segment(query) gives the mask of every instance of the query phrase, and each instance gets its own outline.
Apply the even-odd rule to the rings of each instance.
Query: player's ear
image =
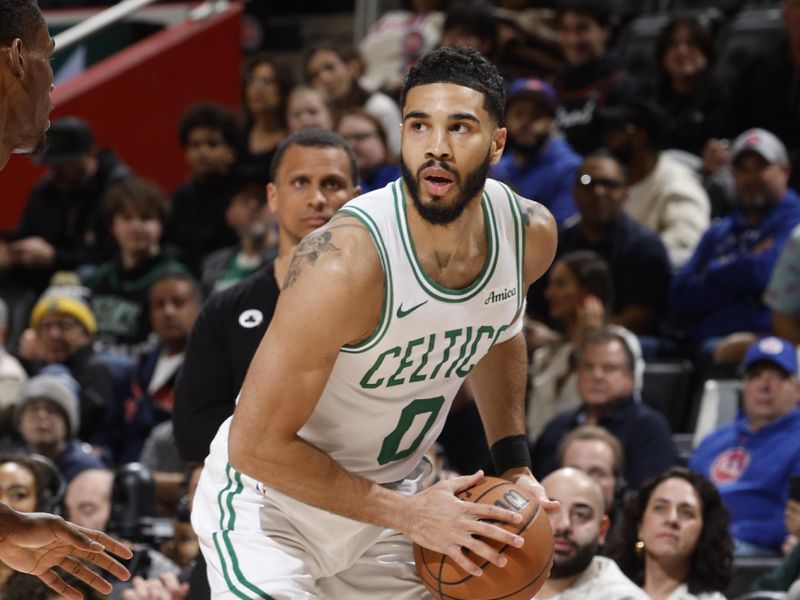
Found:
[[[8,66],[13,78],[20,79],[24,77],[25,65],[25,60],[23,56],[23,44],[21,38],[14,38],[12,41],[8,50],[7,61]]]
[[[275,185],[273,182],[269,182],[266,187],[267,195],[267,203],[271,212],[278,215],[278,211],[277,190]]]
[[[507,136],[507,129],[504,127],[498,127],[494,132],[492,136],[492,143],[490,152],[491,156],[490,163],[496,164],[502,156],[506,144]]]
[[[360,185],[356,185],[353,189],[352,198],[355,198],[359,196],[363,193],[363,191]]]

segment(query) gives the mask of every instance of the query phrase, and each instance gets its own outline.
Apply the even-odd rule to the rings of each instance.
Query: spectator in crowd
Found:
[[[33,363],[29,372],[37,372],[46,366],[58,363],[66,366],[80,387],[80,428],[73,433],[80,440],[90,440],[113,397],[113,385],[112,372],[92,348],[96,327],[94,315],[82,295],[86,288],[59,286],[47,290],[38,301],[31,314],[30,328],[35,332],[35,345],[42,359]]]
[[[449,4],[446,12],[439,46],[444,47],[469,47],[477,50],[486,57],[493,58],[497,44],[497,23],[491,6],[483,0],[458,0]]]
[[[532,455],[534,476],[541,478],[557,468],[557,450],[565,434],[581,425],[600,425],[617,437],[625,449],[625,477],[630,486],[637,486],[676,463],[676,452],[668,422],[662,414],[634,399],[635,379],[635,357],[625,338],[604,328],[584,336],[576,350],[577,387],[582,403],[577,409],[562,413],[549,422],[535,444]]]
[[[788,340],[795,345],[800,345],[800,225],[793,229],[789,239],[780,255],[770,278],[764,297],[765,304],[772,312],[772,329],[775,334]]]
[[[185,270],[182,265],[162,252],[160,240],[168,220],[169,200],[157,185],[149,181],[134,177],[117,184],[109,190],[103,202],[105,221],[120,249],[112,260],[100,266],[88,279],[87,286],[92,292],[90,305],[97,324],[95,350],[132,357],[152,347],[150,322],[147,299],[150,286],[163,272]]]
[[[350,146],[339,135],[319,129],[304,129],[290,136],[282,143],[273,161],[271,182],[268,186],[268,203],[278,217],[279,229],[278,257],[240,285],[211,296],[202,309],[188,342],[185,362],[176,382],[173,419],[176,441],[185,461],[202,462],[208,453],[210,443],[223,421],[231,415],[249,364],[273,314],[281,285],[286,275],[294,248],[304,236],[329,220],[335,211],[351,198],[359,194],[356,158]]]
[[[370,93],[363,89],[348,68],[345,58],[340,50],[327,43],[321,43],[314,46],[307,52],[304,62],[305,79],[307,83],[324,91],[335,106],[338,111],[353,107],[361,107],[377,117],[384,127],[393,154],[399,155],[400,147],[400,123],[402,119],[398,106],[390,97],[380,92]]]
[[[51,463],[42,457],[3,453],[0,457],[0,501],[17,511],[25,513],[40,512],[53,513],[57,511],[61,492],[63,492],[63,482]],[[25,590],[48,590],[36,577],[15,572],[0,560],[0,594],[4,598],[15,597]]]
[[[234,190],[230,170],[236,159],[239,142],[239,126],[236,116],[226,108],[213,104],[200,104],[192,107],[184,113],[179,128],[179,140],[184,149],[186,161],[190,171],[190,179],[175,191],[172,200],[171,219],[165,238],[182,250],[181,261],[198,277],[202,259],[213,251],[236,243],[236,235],[225,223],[224,214]]]
[[[358,168],[361,177],[360,186],[363,193],[381,188],[400,177],[400,168],[396,159],[389,146],[386,134],[380,121],[370,113],[360,108],[346,109],[339,117],[335,130],[350,144],[357,158]]]
[[[787,503],[785,513],[785,524],[793,545],[779,566],[773,570],[763,574],[751,584],[752,591],[764,591],[789,592],[784,600],[796,600],[800,595],[800,544],[797,543],[797,539],[800,534],[800,501],[790,499]],[[784,550],[787,550],[788,543],[784,543]]]
[[[259,53],[249,59],[244,67],[242,87],[242,103],[244,115],[244,148],[242,154],[243,161],[252,163],[263,171],[267,171],[277,146],[287,135],[287,100],[290,92],[294,85],[294,77],[288,66],[264,53]]]
[[[640,335],[652,334],[657,321],[665,314],[670,278],[670,265],[666,250],[658,236],[626,215],[623,209],[627,198],[626,180],[621,164],[607,153],[601,152],[586,157],[578,172],[573,191],[580,218],[561,230],[559,236],[559,254],[581,250],[592,250],[608,262],[613,281],[614,296],[607,320]]]
[[[688,260],[709,223],[710,202],[698,176],[687,166],[662,150],[665,116],[657,106],[648,100],[629,98],[600,110],[599,117],[603,124],[605,142],[611,152],[627,170],[629,189],[624,209],[631,218],[659,235],[666,248],[673,267],[680,267]]]
[[[171,418],[174,400],[174,387],[178,372],[182,364],[189,333],[202,305],[202,295],[198,282],[188,273],[168,272],[160,275],[149,288],[149,315],[157,340],[157,347],[139,355],[130,376],[129,387],[120,402],[116,402],[109,408],[104,424],[92,442],[110,449],[116,464],[138,462],[145,441],[155,426]]]
[[[90,449],[75,437],[80,425],[80,417],[78,399],[78,383],[63,369],[49,367],[47,371],[30,379],[23,390],[16,414],[17,428],[28,451],[43,455],[53,461],[62,477],[68,482],[83,470],[94,468],[102,468],[102,462],[92,454]]]
[[[492,176],[506,183],[522,196],[537,200],[550,210],[559,226],[576,212],[571,187],[581,160],[566,140],[556,133],[555,114],[557,102],[555,90],[548,82],[535,78],[514,80],[509,89],[506,103],[505,124],[508,131],[507,147],[499,162],[491,170]]]
[[[652,82],[651,96],[663,109],[668,119],[662,146],[671,149],[679,149],[700,156],[709,138],[726,138],[731,132],[730,114],[731,86],[712,71],[713,61],[713,36],[708,27],[692,16],[675,16],[661,30],[656,41],[656,81]]]
[[[585,472],[599,485],[603,493],[606,513],[616,522],[614,518],[616,509],[626,488],[624,473],[625,456],[623,447],[617,438],[601,426],[585,425],[571,431],[564,436],[558,450],[558,467],[571,467]]]
[[[88,469],[81,472],[73,478],[67,486],[64,498],[65,515],[72,522],[78,525],[101,531],[105,529],[110,515],[111,497],[111,488],[113,480],[113,471],[106,469]]]
[[[40,293],[44,289],[53,273],[59,270],[72,270],[84,264],[97,264],[111,257],[114,246],[101,218],[101,199],[112,185],[132,175],[131,171],[108,149],[98,150],[93,134],[87,123],[74,117],[65,117],[54,122],[47,135],[47,151],[39,160],[48,167],[48,171],[29,196],[22,216],[8,244],[0,248],[0,269],[14,269],[14,277]]]
[[[212,252],[202,261],[202,288],[206,294],[227,289],[258,271],[275,256],[277,249],[277,223],[274,215],[266,204],[266,186],[269,180],[269,174],[253,165],[243,164],[234,168],[234,176],[236,183],[236,191],[225,213],[226,221],[229,227],[237,233],[239,240],[238,244]]]
[[[528,420],[528,436],[538,437],[547,422],[562,412],[573,409],[581,404],[576,384],[577,377],[572,360],[574,350],[587,333],[598,330],[606,324],[607,312],[613,300],[613,286],[608,266],[602,258],[589,250],[565,254],[552,265],[544,295],[548,303],[550,316],[558,331],[553,331],[553,340],[534,350],[530,369],[531,377],[527,410]]]
[[[767,337],[752,345],[745,354],[744,369],[743,411],[734,422],[721,427],[707,436],[695,450],[689,462],[691,468],[705,475],[716,485],[732,514],[731,533],[735,541],[737,555],[773,555],[778,553],[787,535],[783,514],[788,498],[789,479],[800,474],[800,408],[800,384],[798,380],[798,359],[795,347],[781,338]]]
[[[583,471],[567,467],[554,471],[541,482],[549,498],[560,502],[559,511],[547,513],[553,530],[554,555],[550,576],[536,595],[534,600],[547,600],[551,598],[562,600],[647,600],[648,596],[634,583],[624,575],[614,561],[597,555],[598,548],[605,543],[610,524],[602,491],[596,481]]]
[[[359,44],[358,50],[366,65],[365,74],[360,78],[360,82],[367,91],[384,90],[391,95],[398,93],[409,69],[423,55],[437,46],[440,39],[445,15],[442,11],[447,4],[447,0],[413,0],[400,9],[386,11],[369,29]]]
[[[782,16],[786,33],[773,36],[775,43],[762,45],[757,56],[746,66],[742,65],[735,97],[735,105],[738,130],[755,127],[762,128],[775,133],[789,150],[789,159],[794,165],[800,157],[800,115],[798,109],[800,98],[794,78],[800,67],[800,4],[794,0],[782,0]],[[800,172],[796,170],[790,173],[790,187],[797,189],[800,178]]]
[[[625,516],[619,534],[612,539],[608,554],[628,577],[641,586],[651,600],[725,600],[724,593],[732,574],[732,545],[728,530],[728,513],[716,489],[702,475],[680,467],[675,467],[664,472],[645,483],[626,505]]]
[[[13,429],[13,412],[23,385],[27,379],[27,374],[17,359],[6,351],[5,342],[8,323],[8,310],[5,302],[0,298],[0,435]]]
[[[708,341],[706,348],[711,349],[720,337],[737,331],[768,332],[771,327],[771,315],[762,298],[774,266],[793,228],[800,223],[800,203],[796,193],[787,187],[790,168],[785,147],[773,134],[760,128],[741,133],[732,146],[734,173],[738,206],[730,216],[721,219],[706,231],[688,263],[674,275],[669,303],[675,314],[683,320],[690,333],[699,340]]]
[[[556,123],[571,145],[579,154],[586,155],[603,144],[596,118],[596,110],[606,104],[636,94],[639,86],[635,79],[625,72],[618,58],[606,50],[612,33],[610,4],[601,0],[564,0],[558,4],[558,22],[561,46],[567,65],[556,74],[555,85],[559,102],[556,112]]]
[[[334,125],[333,111],[325,94],[318,89],[306,86],[295,86],[289,94],[287,102],[287,127],[290,134],[305,128],[314,127],[328,130],[332,130]],[[264,171],[269,173],[269,167]]]

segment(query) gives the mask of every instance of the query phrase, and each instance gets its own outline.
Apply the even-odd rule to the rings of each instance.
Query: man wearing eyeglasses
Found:
[[[572,180],[571,190],[578,212],[575,219],[570,219],[560,231],[557,257],[578,250],[590,250],[600,255],[609,265],[614,285],[613,305],[608,319],[610,323],[620,325],[639,335],[650,334],[658,319],[664,314],[669,290],[671,268],[665,247],[658,235],[638,223],[625,214],[623,207],[628,197],[628,188],[624,172],[619,162],[608,151],[600,150],[586,157]],[[547,284],[547,277],[532,285],[528,295],[529,311],[534,318],[545,319],[548,312],[543,292]]]
[[[100,361],[92,348],[96,327],[94,315],[81,295],[78,287],[63,286],[51,288],[45,292],[33,308],[30,325],[35,337],[34,345],[38,354],[38,360],[33,369],[53,364],[64,364],[80,386],[80,427],[76,434],[79,439],[89,440],[103,417],[106,407],[113,397],[112,375],[107,365]]]

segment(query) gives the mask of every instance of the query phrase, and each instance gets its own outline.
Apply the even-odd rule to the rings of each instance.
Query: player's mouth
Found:
[[[433,196],[442,196],[451,190],[454,185],[454,181],[452,175],[446,170],[439,168],[430,168],[423,171],[422,176],[422,180],[427,191]]]

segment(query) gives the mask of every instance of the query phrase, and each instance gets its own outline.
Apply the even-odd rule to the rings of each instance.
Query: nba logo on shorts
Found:
[[[265,484],[261,482],[257,482],[255,488],[256,486],[256,491],[259,495],[264,496],[268,495],[267,494],[268,488]]]
[[[750,462],[750,453],[744,448],[740,447],[736,447],[725,451],[719,455],[713,463],[710,470],[711,480],[717,485],[732,483],[738,480],[746,470]]]

